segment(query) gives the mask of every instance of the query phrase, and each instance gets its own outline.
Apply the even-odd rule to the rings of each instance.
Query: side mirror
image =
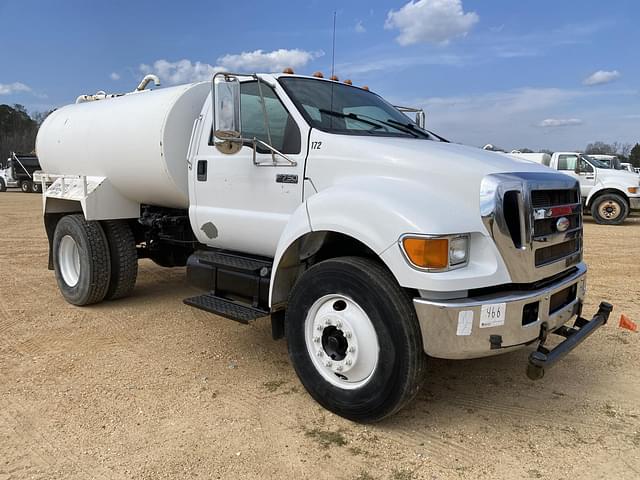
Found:
[[[418,126],[423,129],[425,129],[426,125],[426,116],[424,111],[423,110],[419,110],[416,114],[415,121]]]
[[[235,76],[223,73],[218,73],[213,76],[212,85],[213,129],[214,143],[217,149],[223,153],[230,154],[238,152],[242,147],[242,142],[240,102],[240,84],[239,79]]]

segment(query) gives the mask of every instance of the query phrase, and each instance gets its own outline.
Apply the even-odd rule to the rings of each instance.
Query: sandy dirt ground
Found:
[[[285,479],[476,479],[481,478],[640,479],[640,336],[616,327],[621,311],[640,322],[640,216],[619,227],[598,226],[586,217],[586,259],[590,267],[587,313],[592,314],[601,298],[615,303],[614,320],[591,337],[541,381],[533,383],[524,375],[527,350],[470,362],[431,360],[422,392],[409,407],[382,423],[365,426],[349,422],[322,409],[306,394],[289,363],[284,341],[272,342],[266,318],[248,327],[185,306],[181,300],[194,292],[184,284],[185,269],[165,269],[143,260],[133,297],[81,309],[67,304],[58,292],[53,273],[47,270],[47,243],[41,219],[41,196],[8,191],[0,195],[0,479],[153,479],[176,478]]]

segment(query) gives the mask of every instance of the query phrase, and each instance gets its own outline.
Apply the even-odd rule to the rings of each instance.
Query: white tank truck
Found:
[[[37,137],[37,153],[51,185],[44,193],[44,221],[50,245],[49,262],[65,300],[78,306],[128,296],[135,286],[138,258],[148,258],[165,267],[186,266],[187,281],[205,291],[184,303],[243,323],[270,316],[273,338],[286,337],[291,361],[304,387],[322,406],[355,421],[376,421],[397,411],[413,397],[421,384],[426,356],[454,359],[477,358],[532,346],[526,373],[534,380],[607,321],[612,306],[604,302],[590,320],[581,317],[587,270],[582,258],[582,220],[577,180],[532,163],[452,143],[430,132],[366,88],[287,71],[282,74],[216,74],[211,82],[145,91],[146,79],[135,92],[119,95],[80,96],[76,104],[58,109],[45,120]],[[566,337],[552,349],[544,344],[551,333]]]

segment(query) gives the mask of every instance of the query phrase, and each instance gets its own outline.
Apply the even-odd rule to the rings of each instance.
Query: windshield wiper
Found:
[[[402,123],[392,119],[388,119],[387,121],[392,124],[400,125],[414,132],[424,135],[426,131],[426,133],[435,137],[442,142],[450,143],[448,140],[426,129],[422,129],[418,127],[412,123]]]
[[[414,137],[414,138],[418,138],[417,132],[414,132],[409,129],[405,128],[399,128],[404,126],[401,124],[395,125],[386,121],[377,119],[363,115],[356,114],[352,112],[347,114],[340,112],[331,110],[323,109],[319,109],[319,112],[343,118],[350,118],[373,126],[379,128],[383,128],[383,126],[387,126],[403,132],[408,134]]]

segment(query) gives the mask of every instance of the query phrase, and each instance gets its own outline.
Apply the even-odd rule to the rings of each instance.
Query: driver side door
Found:
[[[212,113],[209,107],[203,122],[205,134],[201,135],[200,144],[193,161],[191,176],[193,199],[190,209],[192,227],[199,241],[209,246],[270,257],[274,256],[279,239],[291,215],[303,202],[304,166],[306,155],[308,134],[285,106],[274,89],[265,83],[261,83],[269,124],[269,131],[265,124],[263,107],[256,80],[241,83],[241,114],[242,134],[244,138],[257,138],[269,144],[269,132],[271,145],[297,164],[292,166],[283,158],[276,156],[279,166],[256,166],[253,160],[253,147],[247,143],[235,154],[224,154],[214,146],[211,133]],[[257,163],[272,163],[271,152],[259,146],[256,158]]]
[[[581,197],[586,199],[595,185],[595,181],[596,175],[594,167],[578,155],[569,154],[567,155],[560,155],[558,158],[558,170],[577,179],[580,183]]]

